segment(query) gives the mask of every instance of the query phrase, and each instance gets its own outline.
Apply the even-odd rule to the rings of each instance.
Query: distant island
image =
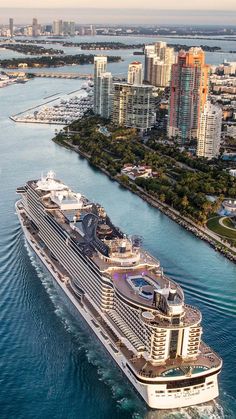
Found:
[[[192,47],[192,45],[180,44],[168,44],[168,46],[173,47],[176,52],[180,51],[181,49],[188,50]],[[221,47],[216,46],[200,45],[200,46],[204,51],[208,52],[212,52],[221,51]]]
[[[47,56],[27,58],[20,58],[5,59],[0,61],[0,65],[2,68],[6,68],[10,69],[15,68],[32,68],[55,67],[62,67],[68,65],[76,65],[93,64],[94,60],[94,55],[90,54],[89,55],[83,54],[79,54],[77,55],[55,56]],[[121,61],[121,56],[108,56],[108,62],[117,62]]]
[[[10,43],[0,43],[0,47],[6,49],[18,52],[23,54],[36,55],[57,55],[62,54],[65,52],[64,51],[60,49],[48,48],[44,48],[44,47],[33,44]]]
[[[168,44],[168,46],[174,48],[175,53],[176,52],[178,52],[181,50],[183,50],[188,51],[191,47],[191,46],[184,44]],[[221,47],[216,46],[200,45],[201,48],[206,52],[217,52],[221,51]],[[142,51],[135,51],[134,50],[133,55],[144,55],[144,49],[140,50]],[[229,51],[229,53],[233,53],[235,51]]]
[[[30,41],[33,44],[29,44],[28,40],[18,41],[30,46],[37,43],[44,44],[49,44],[47,43],[59,44],[65,47],[77,47],[83,50],[120,50],[124,49],[125,50],[132,49],[143,50],[139,52],[138,51],[137,55],[142,55],[146,43],[140,43],[136,44],[132,43],[126,43],[114,41],[110,41],[82,42],[78,42],[68,41],[57,39],[59,40],[50,40],[52,41],[44,40],[34,40]],[[181,49],[189,50],[193,45],[179,44],[172,44],[168,43],[168,46],[173,47],[176,52],[177,52]],[[221,47],[217,46],[201,45],[200,46],[204,51],[211,52],[221,51]],[[232,50],[228,52],[233,52]]]
[[[144,49],[145,45],[144,43],[136,44],[127,44],[119,42],[88,42],[80,43],[66,42],[62,44],[62,45],[66,47],[70,46],[79,47],[83,50],[108,50],[131,49]],[[173,47],[175,51],[178,51],[182,49],[188,50],[192,47],[191,46],[184,44],[169,44],[168,42],[168,46]],[[221,47],[216,46],[200,45],[201,48],[205,51],[211,52],[220,51]]]

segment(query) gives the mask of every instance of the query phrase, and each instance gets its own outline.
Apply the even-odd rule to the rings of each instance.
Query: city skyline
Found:
[[[27,23],[35,17],[42,23],[47,23],[53,20],[62,18],[68,20],[74,20],[79,23],[112,24],[126,24],[130,25],[137,24],[155,24],[160,25],[183,24],[192,25],[190,24],[207,25],[222,25],[222,20],[225,26],[235,24],[235,17],[236,7],[230,2],[224,4],[224,10],[217,6],[211,9],[211,3],[207,3],[207,8],[197,9],[169,8],[151,8],[149,2],[144,14],[144,9],[139,7],[132,8],[129,2],[129,7],[114,7],[104,8],[102,3],[100,7],[92,8],[94,7],[87,8],[83,7],[77,8],[73,8],[71,4],[66,8],[60,7],[52,8],[50,2],[50,8],[42,7],[44,3],[36,8],[23,7],[23,2],[21,7],[13,7],[13,3],[8,4],[7,7],[1,7],[0,12],[0,24],[7,24],[9,17],[13,17],[18,24]],[[1,6],[7,5],[4,2]]]

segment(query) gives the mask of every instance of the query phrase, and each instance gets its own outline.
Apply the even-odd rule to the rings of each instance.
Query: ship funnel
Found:
[[[157,309],[159,306],[159,304],[161,296],[159,292],[157,291],[159,290],[154,290],[153,297],[153,304]]]
[[[126,241],[122,241],[120,245],[120,253],[125,253],[126,251]]]

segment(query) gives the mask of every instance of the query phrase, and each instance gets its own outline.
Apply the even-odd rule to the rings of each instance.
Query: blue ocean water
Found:
[[[71,151],[62,148],[50,141],[55,128],[41,125],[15,124],[7,117],[41,102],[44,97],[60,92],[69,92],[79,88],[80,82],[76,80],[36,79],[26,84],[11,86],[0,91],[0,171],[1,178],[0,199],[0,392],[0,419],[56,418],[65,419],[155,418],[236,418],[235,352],[236,330],[236,266],[202,242],[136,196],[130,193],[89,165],[87,161]],[[186,296],[186,301],[199,307],[203,314],[204,340],[220,353],[224,361],[224,366],[220,380],[220,396],[214,406],[214,413],[211,406],[192,408],[170,413],[150,412],[83,322],[73,317],[65,303],[56,290],[50,277],[43,269],[27,247],[14,210],[14,204],[17,198],[14,190],[29,179],[38,177],[51,168],[67,183],[73,188],[84,193],[90,198],[103,204],[115,223],[128,233],[137,233],[143,236],[144,246],[160,259],[165,271],[182,285]]]

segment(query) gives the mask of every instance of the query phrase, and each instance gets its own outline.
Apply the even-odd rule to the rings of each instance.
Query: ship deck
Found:
[[[150,290],[152,293],[154,289],[167,289],[172,286],[172,288],[176,289],[181,298],[178,298],[178,303],[184,300],[183,292],[179,286],[178,286],[171,280],[166,276],[162,274],[162,272],[150,269],[138,266],[133,268],[133,270],[127,269],[122,272],[112,272],[112,278],[113,282],[117,290],[121,295],[130,300],[137,302],[137,303],[149,308],[153,308],[153,298],[149,299],[144,298],[139,294],[139,290],[131,287],[129,282],[129,278],[135,277],[140,278],[146,278],[154,284],[150,286]]]

